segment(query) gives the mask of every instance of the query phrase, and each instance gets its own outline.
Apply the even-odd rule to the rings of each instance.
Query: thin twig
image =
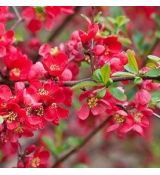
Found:
[[[68,81],[64,81],[63,84],[67,86],[72,86],[85,81],[95,81],[91,78],[83,78],[85,79],[78,80]],[[134,80],[135,78],[135,76],[131,76],[129,77],[114,77],[112,78],[113,82],[126,81],[130,80]],[[160,80],[160,76],[156,77],[141,76],[140,77],[144,80]]]
[[[18,7],[13,6],[13,8],[12,6],[13,10],[15,13],[17,17],[17,21],[15,23],[11,28],[12,30],[16,28],[23,20],[17,8]]]
[[[158,118],[160,119],[160,115],[154,112],[153,111],[153,115]]]
[[[62,156],[62,157],[57,160],[53,166],[53,167],[57,167],[59,164],[63,162],[67,159],[72,155],[78,151],[85,145],[99,132],[109,121],[111,117],[110,115],[109,117],[108,117],[100,124],[87,136],[86,136],[82,142],[78,145],[73,148],[67,153]]]
[[[50,42],[51,42],[63,31],[61,30],[65,30],[64,29],[68,24],[68,22],[69,24],[71,20],[72,22],[72,20],[80,10],[82,8],[79,6],[77,7],[75,7],[74,12],[73,14],[66,17],[60,26],[58,26],[58,28],[54,31],[53,32],[49,37],[47,41]]]

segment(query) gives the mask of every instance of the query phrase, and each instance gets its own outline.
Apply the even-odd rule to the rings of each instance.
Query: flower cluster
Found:
[[[55,23],[56,17],[63,13],[66,14],[72,14],[74,11],[73,7],[54,7],[48,6],[46,7],[27,7],[23,8],[22,13],[22,18],[27,22],[26,27],[29,31],[33,33],[33,34],[41,30],[41,29],[43,25],[46,30],[51,30],[53,27]]]
[[[150,127],[154,112],[159,104],[160,78],[160,58],[152,55],[148,56],[153,66],[144,65],[140,68],[135,52],[126,48],[123,41],[121,27],[124,28],[127,20],[123,17],[116,21],[110,17],[111,27],[116,28],[116,32],[108,29],[104,21],[102,22],[95,19],[91,20],[86,16],[84,17],[87,21],[87,30],[77,30],[73,32],[69,40],[57,46],[47,43],[41,43],[36,37],[31,42],[31,47],[38,49],[36,59],[32,57],[24,52],[23,44],[19,47],[15,31],[6,29],[5,22],[16,17],[5,7],[1,7],[0,10],[0,148],[4,153],[3,159],[5,160],[12,154],[18,153],[18,160],[17,167],[26,168],[30,167],[34,168],[54,166],[47,163],[51,152],[56,155],[65,148],[60,147],[62,143],[62,131],[56,130],[57,126],[61,123],[61,120],[71,122],[70,131],[75,133],[84,135],[86,131],[94,129],[98,124],[108,118],[108,122],[105,126],[105,135],[115,133],[122,138],[130,133],[137,133],[142,136],[145,136]],[[64,13],[69,15],[74,13],[74,7],[22,7],[21,12],[22,22],[25,22],[26,29],[35,34],[44,28],[50,31],[55,24],[55,18],[60,14]],[[55,130],[54,136],[58,141],[54,144],[59,148],[56,152],[51,140],[46,143],[52,148],[48,151],[43,142],[43,134],[39,134],[39,131],[50,133],[50,128]],[[29,144],[26,149],[22,146],[24,137],[36,139],[40,137],[40,143]],[[63,134],[66,136],[70,132]],[[153,13],[149,11],[147,14]],[[84,127],[88,128],[85,131]]]

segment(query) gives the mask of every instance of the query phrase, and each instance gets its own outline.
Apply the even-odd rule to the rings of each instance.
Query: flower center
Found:
[[[35,115],[41,117],[44,115],[44,110],[43,106],[39,106],[39,107],[33,109],[32,107],[28,107],[26,108],[26,112],[27,116],[30,116]]]
[[[114,117],[115,122],[119,124],[123,123],[125,121],[125,117],[124,116],[119,114],[115,114]]]
[[[143,117],[142,113],[136,113],[135,112],[134,117],[135,122],[140,123],[141,121],[142,115]]]
[[[40,163],[40,158],[38,157],[36,157],[32,159],[31,163],[32,167],[37,168],[35,167],[39,167]]]
[[[7,116],[7,120],[8,122],[12,122],[12,121],[16,120],[17,116],[17,114],[12,111],[10,112],[9,112]]]
[[[14,133],[21,134],[24,132],[24,131],[22,126],[17,127],[14,131],[16,132]]]
[[[53,64],[51,64],[50,69],[52,71],[59,71],[60,69],[61,68],[57,65]]]
[[[40,107],[34,110],[34,111],[36,115],[41,117],[42,116],[44,115],[44,110],[42,106],[40,106]]]
[[[38,94],[40,95],[44,95],[46,96],[50,93],[48,91],[43,88],[39,88],[41,89],[38,89]]]
[[[19,68],[14,68],[11,70],[13,74],[17,77],[19,77],[21,72]]]
[[[97,97],[90,97],[89,99],[88,97],[87,103],[90,108],[92,108],[96,106],[97,105],[98,99]]]

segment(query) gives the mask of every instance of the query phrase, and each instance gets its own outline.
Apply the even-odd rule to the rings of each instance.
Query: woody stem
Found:
[[[69,151],[66,153],[61,157],[54,163],[53,167],[57,167],[59,165],[67,159],[72,155],[78,151],[84,146],[98,133],[109,121],[111,117],[110,115],[109,117],[108,117],[100,124],[87,136],[86,136],[82,142],[78,145],[74,147]]]
[[[95,81],[91,78],[83,78],[85,79],[78,80],[68,81],[64,81],[63,84],[67,86],[73,86],[79,83],[86,81]],[[130,80],[134,80],[135,78],[135,76],[125,77],[126,76],[122,77],[114,77],[112,78],[113,82],[124,81]],[[143,76],[139,76],[144,80],[160,80],[160,76],[156,77]]]

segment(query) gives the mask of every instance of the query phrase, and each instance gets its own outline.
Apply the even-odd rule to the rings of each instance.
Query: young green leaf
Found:
[[[123,76],[128,77],[134,77],[134,74],[127,72],[116,72],[111,75],[114,77],[125,77]]]
[[[123,91],[116,87],[109,87],[109,90],[112,95],[112,96],[121,101],[125,101],[127,98],[127,96],[125,95]]]
[[[160,68],[155,68],[150,70],[145,74],[145,75],[149,77],[156,77],[160,76]]]
[[[98,82],[103,82],[102,78],[101,71],[102,70],[98,69],[94,71],[93,75],[93,79]]]
[[[54,155],[58,155],[57,149],[53,141],[50,137],[46,136],[42,137],[42,139],[43,141],[47,147]]]
[[[99,98],[103,98],[105,96],[106,92],[106,88],[103,88],[97,92],[97,97]]]
[[[133,73],[137,74],[139,70],[138,68],[138,65],[135,57],[133,53],[133,51],[129,50],[127,51],[128,59],[128,65],[130,70],[131,68],[132,72],[135,72]]]
[[[160,57],[159,57],[152,55],[148,55],[148,58],[153,61],[157,63],[160,63]]]
[[[143,81],[144,80],[140,77],[135,77],[134,82],[136,84],[141,84]]]
[[[105,85],[107,83],[110,77],[110,68],[109,64],[106,64],[100,69],[103,82]]]
[[[123,26],[124,25],[129,22],[129,19],[125,16],[117,16],[116,19],[116,23],[118,26],[119,27]]]

